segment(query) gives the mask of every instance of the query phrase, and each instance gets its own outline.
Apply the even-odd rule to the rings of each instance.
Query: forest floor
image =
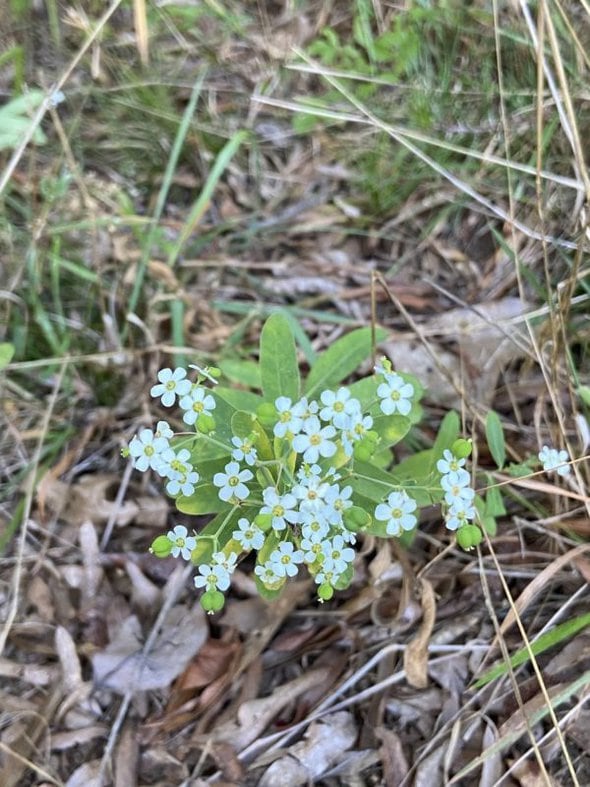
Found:
[[[589,497],[590,389],[588,261],[590,178],[584,159],[590,134],[590,8],[583,2],[526,3],[336,0],[161,2],[68,3],[19,0],[0,21],[0,419],[0,785],[132,786],[137,785],[418,785],[590,785]],[[301,575],[272,604],[258,596],[247,562],[235,571],[222,613],[205,615],[185,563],[148,553],[154,538],[180,522],[198,531],[205,520],[177,513],[157,474],[138,474],[121,454],[136,433],[165,416],[150,392],[159,368],[191,364],[219,366],[227,385],[257,389],[257,349],[264,318],[279,309],[293,324],[302,370],[351,329],[378,324],[387,334],[375,350],[424,385],[423,418],[391,454],[394,463],[432,445],[444,415],[454,409],[474,447],[470,469],[479,489],[496,489],[494,525],[476,551],[461,550],[435,507],[424,510],[412,544],[360,536],[352,585],[320,604],[313,581]],[[573,461],[569,477],[542,474],[536,455],[544,444],[566,449]],[[493,410],[503,429],[506,459],[500,462],[486,425]],[[356,377],[372,373],[369,356]]]

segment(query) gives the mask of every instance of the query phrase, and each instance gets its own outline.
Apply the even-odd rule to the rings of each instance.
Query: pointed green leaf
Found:
[[[499,416],[495,411],[491,410],[487,414],[485,426],[486,440],[491,453],[499,469],[505,465],[506,458],[505,442],[503,428]]]
[[[261,332],[260,345],[260,364],[261,380],[264,397],[267,401],[274,402],[279,396],[284,396],[296,401],[299,397],[300,382],[295,343],[289,321],[281,312],[274,312],[267,320]]]
[[[370,328],[362,328],[353,331],[337,340],[318,357],[307,378],[305,389],[308,396],[336,386],[356,370],[361,363],[371,357],[372,332]],[[382,329],[376,329],[376,340],[381,341],[388,334]]]
[[[0,370],[9,364],[14,354],[15,350],[14,346],[9,343],[0,343]]]

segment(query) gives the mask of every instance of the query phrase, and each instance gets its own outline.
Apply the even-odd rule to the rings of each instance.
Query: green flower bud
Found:
[[[366,462],[370,461],[372,455],[375,448],[363,440],[362,440],[355,443],[353,449],[353,454],[356,459],[360,461]]]
[[[276,423],[277,417],[277,411],[273,403],[266,402],[257,407],[257,415],[262,425],[267,426],[272,426]]]
[[[222,374],[221,370],[218,368],[213,366],[211,367],[207,367],[207,369],[206,369],[210,376],[216,379],[220,378]]]
[[[453,455],[459,459],[465,458],[469,457],[472,451],[472,440],[470,439],[458,438],[452,445],[450,449]]]
[[[200,597],[200,603],[203,609],[209,614],[213,614],[221,610],[225,603],[225,597],[219,590],[208,590]]]
[[[154,540],[149,550],[151,554],[152,554],[159,558],[163,558],[168,557],[171,553],[172,547],[172,543],[166,535],[161,535]]]

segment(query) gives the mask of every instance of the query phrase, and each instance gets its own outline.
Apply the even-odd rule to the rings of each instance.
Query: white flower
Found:
[[[297,403],[295,403],[292,409],[294,415],[299,418],[304,422],[311,417],[317,414],[319,407],[318,403],[313,399],[310,403],[306,397],[302,397]]]
[[[252,471],[246,469],[241,471],[238,462],[233,461],[225,465],[225,473],[216,473],[213,478],[213,482],[215,486],[220,487],[219,497],[222,501],[227,502],[234,498],[238,500],[244,500],[249,496],[250,492],[244,482],[251,480],[253,477]]]
[[[191,496],[195,491],[195,486],[198,482],[200,478],[198,472],[192,470],[184,474],[178,476],[171,479],[166,486],[166,490],[170,496],[176,496],[180,494],[186,497]]]
[[[193,467],[190,461],[190,453],[188,449],[181,449],[176,453],[170,448],[161,454],[160,459],[155,468],[159,475],[167,478],[171,480],[179,480],[193,471]]]
[[[290,493],[279,495],[274,487],[268,487],[263,490],[263,499],[265,504],[260,510],[261,514],[272,514],[272,527],[277,531],[284,530],[287,526],[287,522],[294,524],[299,521],[299,514],[295,509],[297,501],[294,495]]]
[[[321,470],[318,465],[313,465],[307,474],[301,471],[298,473],[301,482],[293,486],[292,492],[300,502],[300,510],[303,511],[311,510],[316,511],[322,507],[324,498],[329,488],[329,484],[321,479]]]
[[[329,531],[329,525],[325,518],[321,515],[321,512],[306,511],[301,514],[301,533],[304,538],[313,543],[320,542],[326,537]]]
[[[186,527],[182,525],[177,525],[174,530],[167,533],[167,537],[172,543],[171,555],[174,557],[181,555],[184,560],[190,560],[192,550],[196,549],[196,538],[192,536],[188,536],[188,532]]]
[[[339,429],[345,429],[349,428],[352,418],[360,413],[360,402],[356,399],[351,397],[349,389],[342,387],[335,393],[330,390],[323,391],[320,397],[321,402],[325,405],[320,412],[320,418],[325,421],[331,421],[334,426]]]
[[[383,413],[387,415],[391,415],[397,411],[402,415],[406,415],[410,412],[412,404],[411,399],[414,393],[414,388],[410,383],[406,383],[400,375],[394,373],[390,374],[386,374],[386,381],[378,386],[377,390],[377,394],[381,400],[380,407]]]
[[[315,582],[320,585],[327,584],[333,586],[337,583],[340,577],[333,570],[327,569],[329,570],[323,570],[315,575]]]
[[[176,368],[174,371],[168,367],[159,371],[157,377],[159,384],[152,387],[150,393],[153,398],[161,397],[161,401],[164,406],[172,406],[175,402],[176,396],[182,396],[188,393],[192,385],[190,381],[185,379],[187,374],[186,370],[182,368]]]
[[[324,541],[322,544],[324,557],[323,569],[332,571],[336,574],[341,574],[347,569],[348,565],[354,561],[355,553],[353,549],[345,546],[344,538],[340,535],[336,535],[333,539]]]
[[[232,444],[237,447],[232,452],[231,457],[237,461],[245,461],[247,465],[253,466],[257,459],[257,450],[250,441],[246,438],[241,439],[241,438],[234,436],[232,439]]]
[[[185,410],[183,421],[189,425],[194,425],[201,414],[211,416],[211,412],[215,407],[215,401],[212,395],[206,393],[206,389],[194,386],[189,393],[181,398],[179,404],[181,409]]]
[[[351,486],[347,486],[342,489],[336,484],[330,486],[325,498],[326,506],[325,515],[329,523],[334,525],[342,523],[343,512],[353,505],[352,500],[349,499],[353,491]]]
[[[445,449],[443,453],[443,458],[437,461],[436,467],[441,474],[447,474],[451,472],[456,472],[465,465],[467,459],[463,458],[459,459],[455,457],[449,449]]]
[[[231,575],[236,568],[237,554],[232,552],[228,555],[221,551],[220,551],[213,554],[212,559],[212,566],[220,566]]]
[[[456,500],[461,500],[469,502],[473,501],[475,494],[474,490],[468,486],[470,479],[469,474],[462,468],[457,471],[453,471],[441,477],[441,487],[445,493],[445,501],[450,505],[454,504]]]
[[[280,582],[282,578],[275,573],[273,565],[269,562],[262,565],[257,565],[254,570],[255,575],[258,576],[261,582],[266,585],[273,586]]]
[[[382,503],[377,506],[375,510],[375,519],[382,521],[387,521],[386,532],[390,535],[395,536],[399,534],[400,530],[412,530],[416,524],[417,518],[412,512],[416,510],[417,504],[415,500],[407,495],[406,490],[390,492],[386,503]]]
[[[207,591],[217,589],[221,591],[227,590],[230,585],[230,574],[222,565],[218,564],[215,565],[203,564],[198,567],[199,575],[194,578],[194,583],[196,588],[205,587]]]
[[[346,455],[350,457],[353,453],[353,443],[362,439],[373,425],[373,419],[370,415],[364,416],[360,413],[351,417],[349,428],[342,433],[342,444]]]
[[[313,564],[322,554],[324,541],[320,540],[312,540],[308,538],[302,538],[300,546],[304,553],[304,560],[308,563]]]
[[[263,531],[254,523],[250,523],[245,517],[238,520],[238,530],[233,531],[232,537],[242,546],[244,550],[259,549],[263,547],[265,539]]]
[[[300,550],[294,550],[294,546],[291,542],[287,541],[279,544],[278,548],[270,554],[269,562],[274,572],[277,577],[294,576],[298,573],[297,564],[302,563],[304,559],[304,553]]]
[[[313,463],[317,462],[320,456],[325,457],[330,457],[334,455],[336,451],[336,444],[330,440],[336,433],[335,428],[331,425],[322,427],[318,416],[312,416],[304,423],[302,433],[298,434],[293,440],[292,445],[293,450],[298,453],[302,453],[304,461],[309,463]]]
[[[168,422],[161,420],[157,424],[156,431],[155,433],[156,437],[162,437],[168,440],[172,438],[174,434],[173,430],[169,426]]]
[[[169,445],[168,440],[164,437],[159,437],[153,434],[151,430],[147,429],[143,429],[131,441],[129,445],[129,453],[132,458],[133,467],[142,472],[146,471],[150,467],[156,471],[161,460],[162,454],[169,449]]]
[[[278,397],[275,402],[275,406],[279,414],[279,420],[275,425],[273,431],[274,435],[281,438],[285,437],[287,433],[297,434],[300,430],[304,420],[294,412],[290,398],[286,397]]]
[[[564,464],[570,460],[567,451],[550,448],[545,444],[537,456],[542,463],[544,472],[549,472],[556,469],[557,474],[564,477],[570,474],[571,470],[570,465]]]
[[[471,501],[464,500],[457,498],[449,507],[445,517],[445,524],[448,530],[456,530],[475,518],[475,508],[471,505]]]

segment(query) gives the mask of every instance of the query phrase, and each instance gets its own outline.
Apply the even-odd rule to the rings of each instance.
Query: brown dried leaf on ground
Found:
[[[132,614],[123,621],[114,637],[105,649],[93,654],[94,681],[97,686],[111,689],[120,694],[167,687],[178,677],[206,641],[209,633],[205,612],[196,604],[190,609],[180,605],[172,608],[150,652],[144,655],[142,630],[138,618]]]
[[[118,506],[114,498],[120,483],[120,476],[96,473],[82,476],[76,483],[70,485],[53,478],[46,480],[43,487],[45,504],[67,524],[78,525],[89,519],[97,524],[106,523],[114,515],[114,525],[121,526],[134,522],[164,529],[169,510],[169,506],[165,499],[142,496],[126,500]]]
[[[258,783],[258,787],[294,787],[307,784],[321,778],[335,765],[342,760],[350,748],[354,745],[358,732],[353,716],[348,712],[340,711],[311,724],[302,741],[289,747],[286,753],[270,765]]]
[[[420,326],[420,332],[429,345],[429,349],[413,335],[409,338],[397,337],[380,345],[395,367],[402,370],[411,369],[427,389],[435,394],[436,402],[461,409],[461,393],[466,394],[479,404],[489,405],[495,393],[499,374],[509,363],[526,357],[529,351],[526,330],[518,325],[518,321],[531,307],[518,298],[508,297],[500,301],[478,304],[471,308],[456,308],[430,318]],[[457,343],[456,352],[444,347],[450,340]]]

